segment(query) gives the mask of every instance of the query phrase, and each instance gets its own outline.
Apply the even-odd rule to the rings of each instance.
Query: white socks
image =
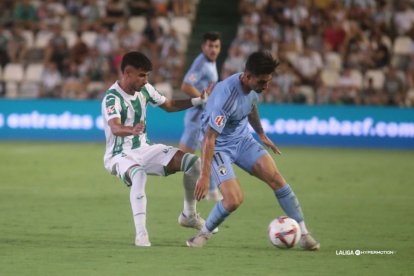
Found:
[[[307,229],[304,221],[301,221],[299,224],[301,230],[301,234],[304,235],[308,234],[309,233]]]
[[[145,191],[145,187],[147,178],[145,171],[140,167],[134,167],[130,172],[130,176],[132,184],[130,188],[130,200],[136,232],[137,235],[141,235],[146,232],[146,212],[147,200]]]
[[[184,205],[183,212],[186,217],[190,216],[196,213],[196,201],[194,193],[196,182],[198,178],[200,173],[201,163],[200,159],[196,156],[187,152],[183,157],[181,164],[181,169],[184,173],[183,179],[184,189],[185,190],[184,195]]]

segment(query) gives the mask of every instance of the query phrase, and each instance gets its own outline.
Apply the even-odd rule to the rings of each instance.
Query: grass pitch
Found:
[[[105,171],[102,164],[103,144],[1,142],[0,147],[0,275],[249,275],[413,275],[414,234],[414,221],[413,216],[414,152],[340,149],[282,148],[283,155],[275,158],[282,173],[294,189],[302,205],[308,227],[321,243],[321,252],[305,252],[299,249],[283,250],[272,247],[267,238],[267,225],[273,218],[283,214],[269,188],[244,172],[237,170],[245,195],[244,204],[220,226],[220,232],[202,249],[186,248],[185,242],[196,230],[181,228],[176,221],[182,207],[182,194],[181,173],[166,178],[150,177],[147,184],[148,206],[148,227],[152,244],[152,248],[137,248],[133,245],[134,231],[129,203],[128,190],[122,183]],[[364,251],[394,251],[391,255],[345,255],[358,249]],[[213,203],[204,201],[197,206],[205,218]]]

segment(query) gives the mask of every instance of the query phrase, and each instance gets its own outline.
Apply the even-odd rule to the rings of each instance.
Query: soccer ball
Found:
[[[293,247],[299,242],[301,235],[301,231],[299,226],[297,222],[293,219],[286,216],[281,216],[271,221],[268,227],[268,236],[272,244],[277,247],[283,249],[288,249]]]

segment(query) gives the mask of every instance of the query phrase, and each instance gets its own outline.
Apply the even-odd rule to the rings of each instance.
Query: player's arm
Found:
[[[254,104],[251,112],[248,116],[248,119],[249,123],[258,135],[263,144],[271,149],[274,153],[281,154],[280,150],[275,146],[273,142],[269,139],[265,133],[261,124],[261,123],[256,104],[255,106]]]
[[[201,105],[202,103],[201,101],[199,102],[194,101],[194,105],[192,101],[194,99],[200,99],[198,98],[191,98],[193,99],[177,100],[168,100],[168,99],[161,105],[159,106],[163,109],[168,112],[174,112],[184,110],[194,106]]]
[[[187,99],[181,100],[168,100],[168,99],[161,105],[160,106],[161,108],[168,112],[174,112],[184,110],[194,106],[199,106],[205,104],[209,95],[214,87],[213,83],[206,88],[206,89],[202,91],[200,95],[194,98]]]
[[[201,93],[197,88],[190,84],[185,82],[183,82],[181,86],[181,90],[190,97],[193,98],[200,97],[201,95]]]
[[[197,181],[195,189],[195,196],[198,201],[205,197],[208,191],[210,183],[211,165],[214,153],[215,144],[217,137],[219,134],[218,132],[209,126],[208,125],[202,144],[201,149],[202,153],[201,160],[202,165],[201,166],[201,171],[199,179]]]
[[[134,126],[126,126],[121,123],[121,119],[118,117],[109,120],[108,123],[112,133],[116,136],[120,136],[123,137],[132,135],[137,136],[141,134],[144,130],[145,126],[143,122],[140,122]]]

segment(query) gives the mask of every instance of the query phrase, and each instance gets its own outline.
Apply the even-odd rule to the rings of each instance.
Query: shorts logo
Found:
[[[221,166],[220,166],[218,170],[219,170],[220,175],[225,176],[227,173],[226,167],[223,165]]]
[[[217,126],[220,127],[223,125],[224,121],[224,116],[219,115],[219,116],[216,117],[214,121]]]

